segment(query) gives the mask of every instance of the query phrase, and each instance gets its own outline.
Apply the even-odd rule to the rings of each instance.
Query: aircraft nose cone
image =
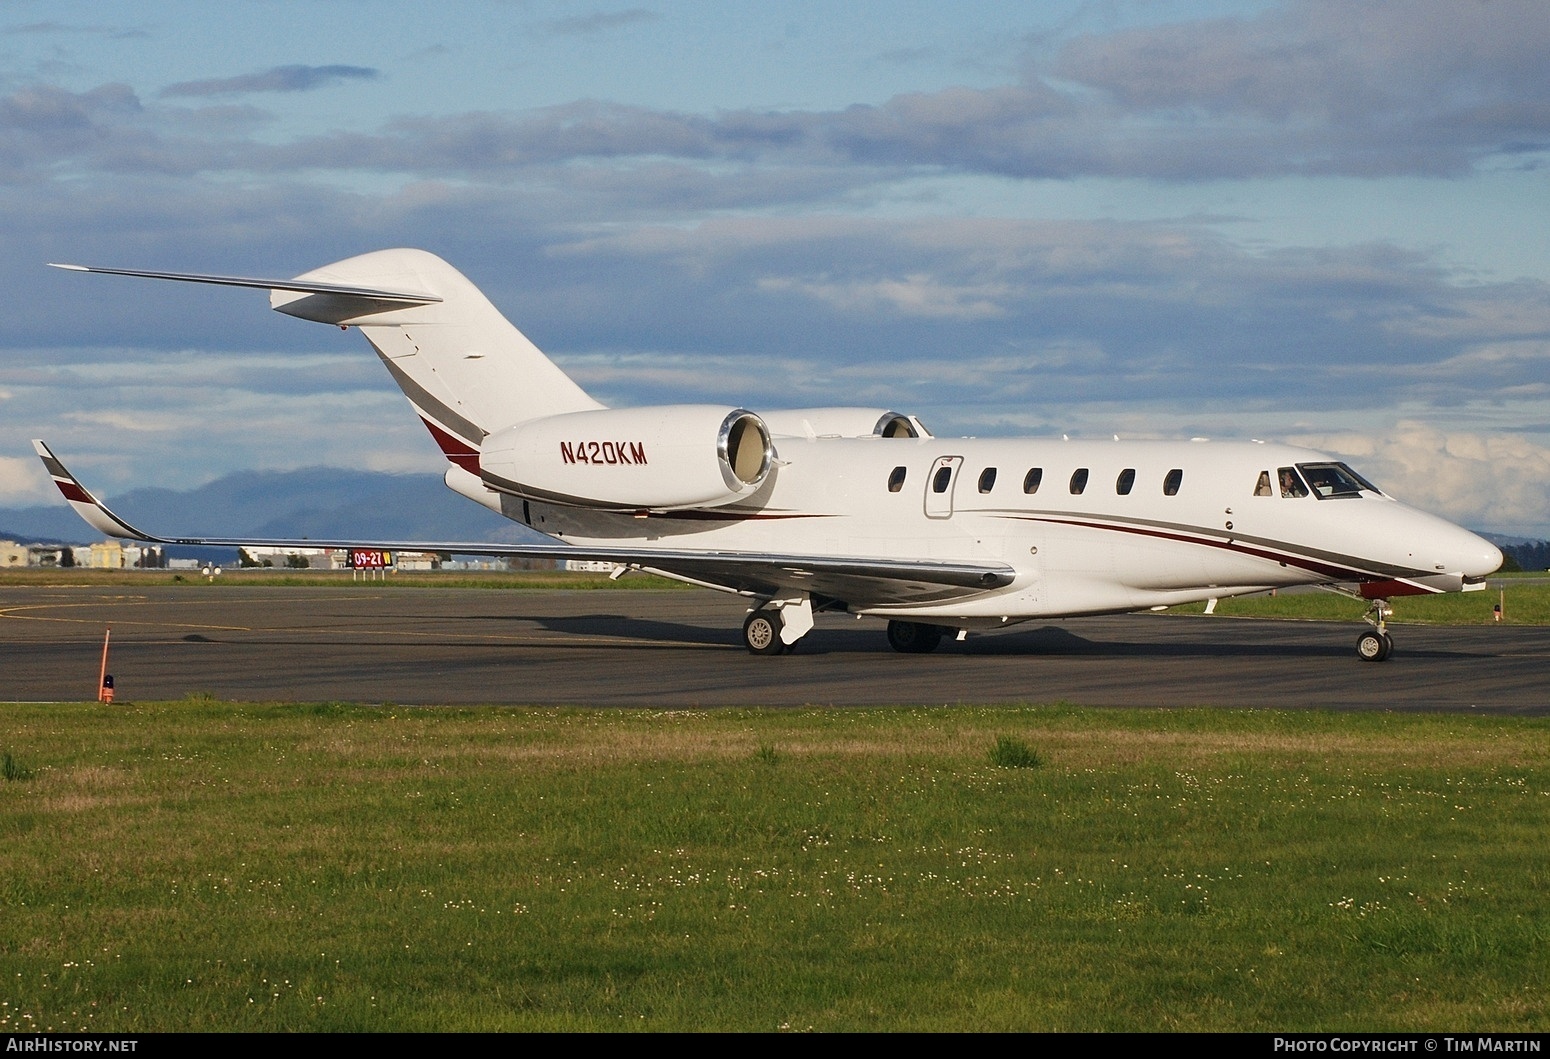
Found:
[[[1504,560],[1504,555],[1496,546],[1480,537],[1470,534],[1472,540],[1461,549],[1459,568],[1466,577],[1483,577],[1495,572],[1500,568]]]
[[[1457,572],[1468,578],[1482,578],[1498,570],[1504,560],[1503,553],[1492,543],[1469,531],[1457,526],[1450,526],[1451,532],[1436,539],[1438,557],[1436,568]]]

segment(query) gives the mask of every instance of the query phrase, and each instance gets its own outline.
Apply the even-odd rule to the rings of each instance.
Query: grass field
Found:
[[[0,831],[5,867],[0,876],[0,1030],[1039,1029],[1098,1030],[1542,1030],[1550,1021],[1550,768],[1550,728],[1543,719],[1216,711],[1099,711],[1069,707],[669,712],[245,705],[198,700],[162,704],[6,706],[0,714]]]

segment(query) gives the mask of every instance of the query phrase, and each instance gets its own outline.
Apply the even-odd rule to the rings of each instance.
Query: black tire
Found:
[[[1388,658],[1392,650],[1392,639],[1385,633],[1381,633],[1375,630],[1371,630],[1362,634],[1359,638],[1357,644],[1357,651],[1358,657],[1365,661],[1380,662]]]
[[[750,614],[745,620],[743,630],[745,645],[751,653],[761,655],[772,655],[784,653],[785,645],[780,638],[782,624],[776,612],[760,609]]]
[[[928,624],[899,621],[890,621],[886,630],[890,646],[896,651],[903,653],[930,653],[940,644],[943,633],[942,627]]]

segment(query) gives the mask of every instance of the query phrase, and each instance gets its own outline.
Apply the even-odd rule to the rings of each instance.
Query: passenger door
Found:
[[[924,500],[924,512],[928,518],[943,519],[951,517],[953,513],[953,495],[959,470],[963,463],[963,456],[944,456],[936,459],[926,481]]]

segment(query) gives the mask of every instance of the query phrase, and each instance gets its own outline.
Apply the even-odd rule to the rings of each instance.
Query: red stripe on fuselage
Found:
[[[1360,586],[1360,594],[1367,599],[1385,599],[1395,596],[1439,594],[1439,590],[1432,589],[1398,580],[1385,580],[1383,581],[1363,582]]]
[[[1290,565],[1347,581],[1359,581],[1372,578],[1373,574],[1344,566],[1337,566],[1290,553],[1278,552],[1237,543],[1233,540],[1217,540],[1207,537],[1134,526],[1072,519],[1060,519],[1014,516],[1028,520],[1106,530],[1172,540],[1241,553]]]

